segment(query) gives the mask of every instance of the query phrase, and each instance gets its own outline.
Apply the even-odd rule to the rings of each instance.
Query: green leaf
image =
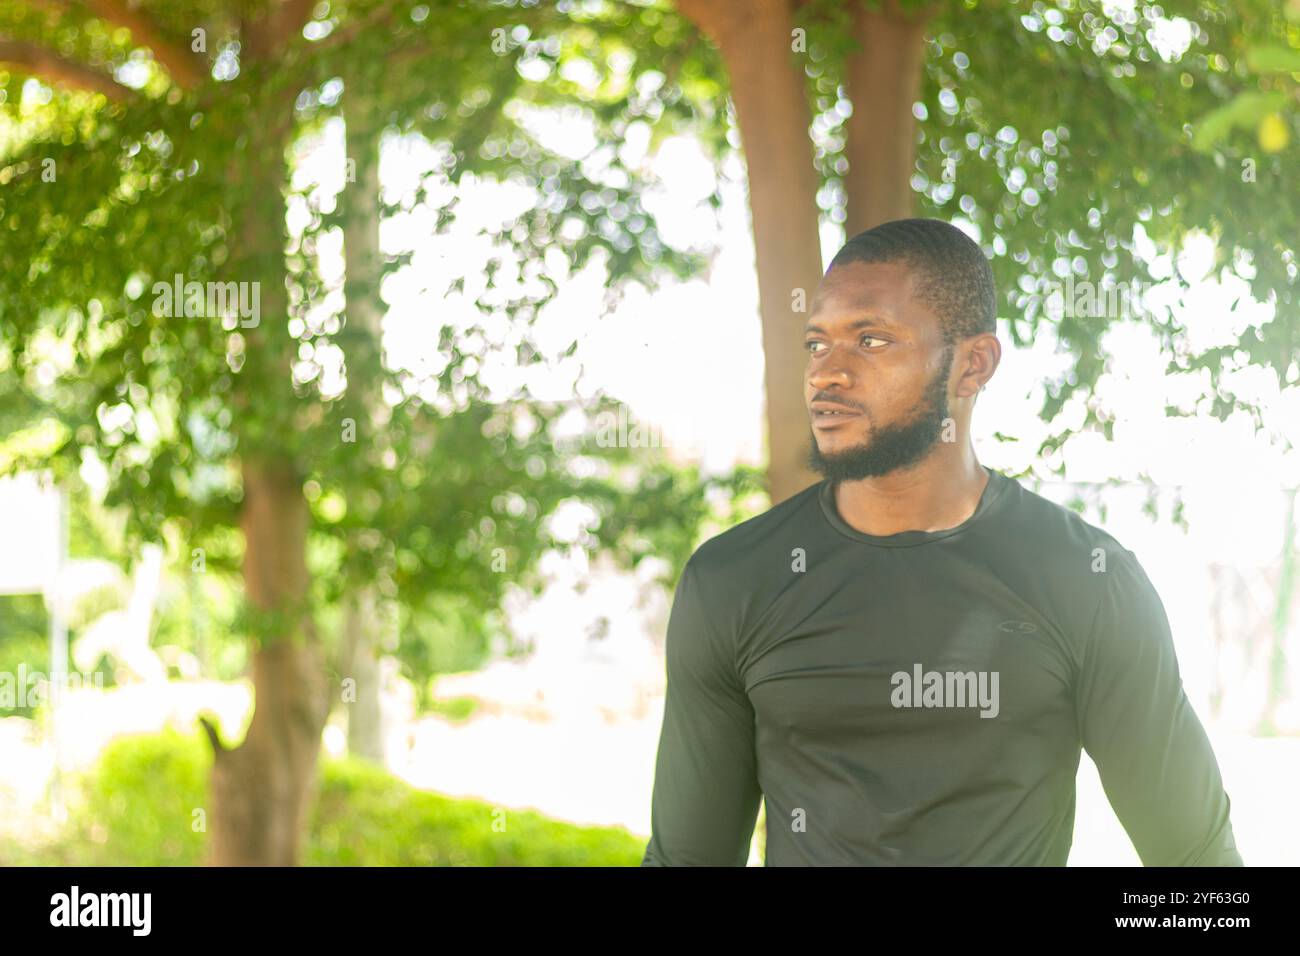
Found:
[[[1208,152],[1234,129],[1255,127],[1265,116],[1283,109],[1290,103],[1291,97],[1285,92],[1273,91],[1269,92],[1250,92],[1240,94],[1227,104],[1206,115],[1199,123],[1193,136],[1193,148],[1200,152]]]
[[[1285,73],[1300,72],[1300,49],[1282,46],[1260,46],[1248,49],[1246,53],[1246,65],[1253,73]]]

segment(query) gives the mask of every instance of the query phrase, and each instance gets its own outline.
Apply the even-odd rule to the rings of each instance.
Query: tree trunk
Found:
[[[764,354],[768,453],[768,489],[773,505],[793,495],[818,479],[805,462],[811,434],[803,393],[803,375],[806,359],[802,338],[807,309],[822,274],[817,202],[818,181],[809,131],[811,116],[802,69],[792,53],[793,18],[790,0],[679,0],[678,7],[718,46],[728,70],[747,169],[758,278]]]
[[[379,662],[381,622],[378,615],[379,601],[374,588],[362,588],[350,596],[346,615],[347,643],[349,650],[347,675],[355,681],[355,698],[348,703],[348,750],[351,755],[383,765],[385,761],[381,699],[382,685]]]
[[[349,371],[349,386],[364,417],[365,437],[376,433],[384,425],[375,412],[382,412],[382,327],[383,303],[379,292],[382,274],[379,154],[382,126],[368,94],[368,78],[359,74],[346,78],[343,102],[347,158],[356,180],[346,184],[340,200],[343,211],[346,317],[349,335],[345,349]],[[380,589],[374,580],[356,589],[349,599],[346,619],[349,675],[354,681],[355,697],[348,702],[348,746],[350,754],[382,764],[384,760],[380,665],[384,606]]]
[[[244,498],[241,524],[246,540],[244,579],[249,600],[258,610],[283,612],[289,631],[258,645],[253,656],[255,711],[244,741],[235,749],[225,749],[211,723],[204,722],[215,753],[211,784],[210,821],[212,864],[222,866],[292,866],[298,862],[300,839],[315,786],[315,772],[328,699],[320,650],[304,603],[309,579],[304,561],[308,516],[298,477],[283,464],[244,460]]]
[[[210,799],[211,864],[222,866],[295,865],[308,809],[315,790],[315,770],[329,701],[324,663],[311,618],[306,550],[310,516],[302,491],[302,474],[283,436],[294,433],[296,404],[292,399],[291,368],[298,343],[287,333],[288,299],[285,284],[285,150],[291,131],[292,95],[275,96],[250,115],[244,148],[232,163],[230,175],[241,186],[232,216],[240,237],[227,270],[231,279],[260,283],[260,313],[257,325],[238,330],[245,340],[243,365],[235,379],[233,400],[243,483],[240,523],[246,543],[242,569],[247,603],[258,620],[252,634],[254,711],[246,737],[239,746],[227,750],[210,721],[203,722],[214,751]]]
[[[845,228],[847,238],[881,223],[914,215],[913,192],[909,183],[915,162],[916,122],[911,108],[920,95],[925,53],[925,14],[902,15],[895,0],[888,0],[877,11],[859,7],[855,17],[855,36],[862,49],[850,58],[847,70],[847,89],[853,111],[847,123],[845,153],[850,167],[845,177],[847,203]]]

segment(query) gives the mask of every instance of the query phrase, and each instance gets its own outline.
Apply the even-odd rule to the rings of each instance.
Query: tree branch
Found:
[[[313,50],[326,50],[345,46],[366,30],[378,23],[390,19],[395,5],[393,0],[388,0],[357,19],[350,21],[334,33],[314,44]]]
[[[85,65],[61,57],[39,45],[0,38],[0,61],[24,68],[33,76],[62,86],[99,92],[116,101],[123,101],[130,98],[135,92],[116,82],[110,75]]]
[[[215,757],[219,757],[228,750],[221,741],[219,730],[214,718],[204,714],[196,718],[207,736]]]
[[[283,0],[275,12],[272,20],[273,34],[278,42],[283,42],[293,35],[300,32],[309,20],[316,0]]]
[[[241,18],[241,33],[245,41],[246,56],[252,62],[266,62],[279,53],[294,34],[299,33],[310,18],[315,0],[280,0],[267,14],[252,18]]]
[[[129,29],[136,44],[151,50],[155,59],[165,67],[178,85],[189,88],[196,86],[209,74],[207,63],[183,46],[172,43],[162,36],[156,24],[146,13],[130,6],[123,0],[87,0],[87,5],[97,16],[106,21]]]
[[[721,45],[723,35],[734,28],[737,22],[749,15],[735,0],[677,0],[676,5],[678,12],[689,20],[716,45]]]

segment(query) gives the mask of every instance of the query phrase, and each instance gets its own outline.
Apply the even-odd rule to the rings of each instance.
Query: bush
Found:
[[[371,765],[353,759],[325,762],[322,787],[311,825],[311,837],[302,862],[308,865],[387,865],[550,866],[618,866],[639,864],[645,841],[617,828],[583,827],[552,820],[536,812],[497,807],[475,800],[450,798],[414,788]]]
[[[320,765],[320,786],[302,853],[302,864],[314,866],[636,866],[640,861],[646,840],[619,828],[579,826],[550,819],[537,812],[496,807],[483,801],[451,798],[417,789],[362,760],[325,758]],[[207,780],[213,758],[203,737],[169,730],[160,734],[125,737],[111,743],[93,770],[78,782],[67,828],[57,844],[43,848],[36,863],[50,865],[202,866],[208,851],[207,834],[193,830],[194,810],[206,806]]]
[[[124,736],[107,745],[94,769],[70,785],[68,824],[58,844],[43,851],[39,862],[55,865],[124,866],[195,866],[203,864],[207,851],[207,836],[193,828],[195,809],[206,807],[207,782],[212,762],[211,751],[200,735],[186,736],[171,728],[159,734]]]
[[[18,595],[14,596],[0,596],[0,675],[7,675],[8,691],[0,690],[0,717],[16,716],[32,719],[35,715],[35,708],[26,702],[31,688],[19,688],[19,676],[37,672],[48,673],[50,662],[48,622],[42,596],[38,595]],[[12,691],[13,701],[5,699]]]

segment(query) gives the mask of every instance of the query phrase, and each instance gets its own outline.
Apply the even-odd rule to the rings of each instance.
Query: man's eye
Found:
[[[818,351],[818,347],[825,344],[817,341],[809,341],[805,343],[806,350],[810,353],[815,353]]]
[[[868,335],[864,335],[861,340],[863,343],[872,342],[883,344],[887,344],[886,340]],[[868,348],[873,347],[868,344]]]

